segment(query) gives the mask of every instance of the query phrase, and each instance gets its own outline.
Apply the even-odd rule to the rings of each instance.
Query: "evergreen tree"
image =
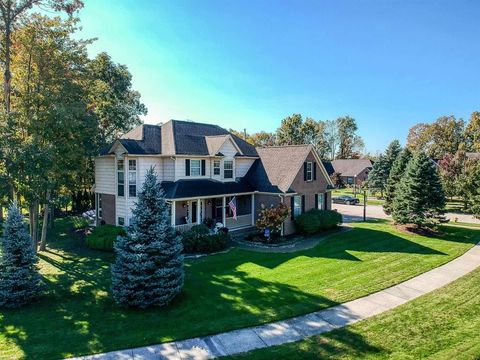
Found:
[[[381,196],[383,197],[383,193],[385,188],[386,180],[388,178],[389,170],[389,164],[386,157],[383,154],[379,156],[378,160],[374,162],[372,170],[368,176],[367,183],[367,187],[372,191],[377,191],[381,192]]]
[[[163,306],[169,303],[182,289],[184,278],[182,246],[181,238],[177,236],[170,222],[169,207],[153,169],[151,167],[147,172],[142,189],[138,196],[138,201],[133,212],[133,225],[128,228],[126,236],[118,238],[115,244],[116,260],[112,268],[112,290],[115,301],[122,306],[145,308],[149,306]]]
[[[16,204],[12,204],[9,209],[7,218],[4,227],[4,236],[1,242],[0,261],[0,306],[10,308],[23,306],[39,295],[41,287],[40,276],[36,264],[38,260],[35,253],[32,240],[29,235],[23,221],[23,217]]]
[[[393,140],[389,145],[386,150],[385,153],[385,157],[388,164],[389,170],[389,173],[393,165],[393,164],[402,150],[402,148],[399,141],[397,140]],[[388,172],[387,176],[388,178],[388,176]]]
[[[412,156],[411,152],[406,148],[399,153],[391,168],[389,176],[386,183],[385,192],[385,202],[383,206],[384,212],[391,215],[393,201],[395,196],[397,192],[397,188],[403,176],[408,163]]]
[[[423,151],[415,154],[406,167],[405,173],[397,188],[397,194],[393,200],[392,215],[396,223],[401,224],[415,224],[419,228],[433,226],[437,218],[442,214],[445,206],[445,197],[441,182],[434,163]]]

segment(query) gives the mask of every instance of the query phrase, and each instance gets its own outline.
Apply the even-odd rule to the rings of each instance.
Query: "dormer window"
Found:
[[[233,161],[229,160],[228,161],[224,161],[224,178],[227,179],[233,179]]]

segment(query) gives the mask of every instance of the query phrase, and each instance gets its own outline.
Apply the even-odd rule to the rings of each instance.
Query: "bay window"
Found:
[[[129,196],[132,197],[136,197],[137,195],[137,169],[136,160],[129,160],[129,167],[128,171],[129,181]]]
[[[227,161],[224,161],[224,178],[227,179],[233,179],[233,161],[229,161],[231,160]]]
[[[123,197],[125,194],[125,187],[124,168],[124,162],[122,158],[121,160],[117,160],[117,195]]]

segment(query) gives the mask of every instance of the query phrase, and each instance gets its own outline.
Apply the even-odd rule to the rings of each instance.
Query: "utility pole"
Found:
[[[365,223],[366,219],[366,209],[367,195],[367,191],[365,188],[363,192],[364,197],[363,208],[363,220]]]

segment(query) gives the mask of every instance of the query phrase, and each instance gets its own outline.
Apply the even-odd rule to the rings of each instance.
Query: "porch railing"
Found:
[[[237,216],[237,221],[232,218],[227,218],[226,221],[226,227],[233,230],[236,229],[250,226],[254,225],[252,223],[251,214],[247,214],[245,215],[241,215]],[[175,225],[175,229],[181,233],[186,232],[191,229],[194,225],[198,225],[195,223],[191,223],[187,224]]]
[[[230,229],[242,228],[243,227],[252,226],[252,219],[251,214],[247,214],[245,215],[241,215],[237,216],[237,220],[236,221],[232,218],[227,218],[226,221],[226,227]]]

